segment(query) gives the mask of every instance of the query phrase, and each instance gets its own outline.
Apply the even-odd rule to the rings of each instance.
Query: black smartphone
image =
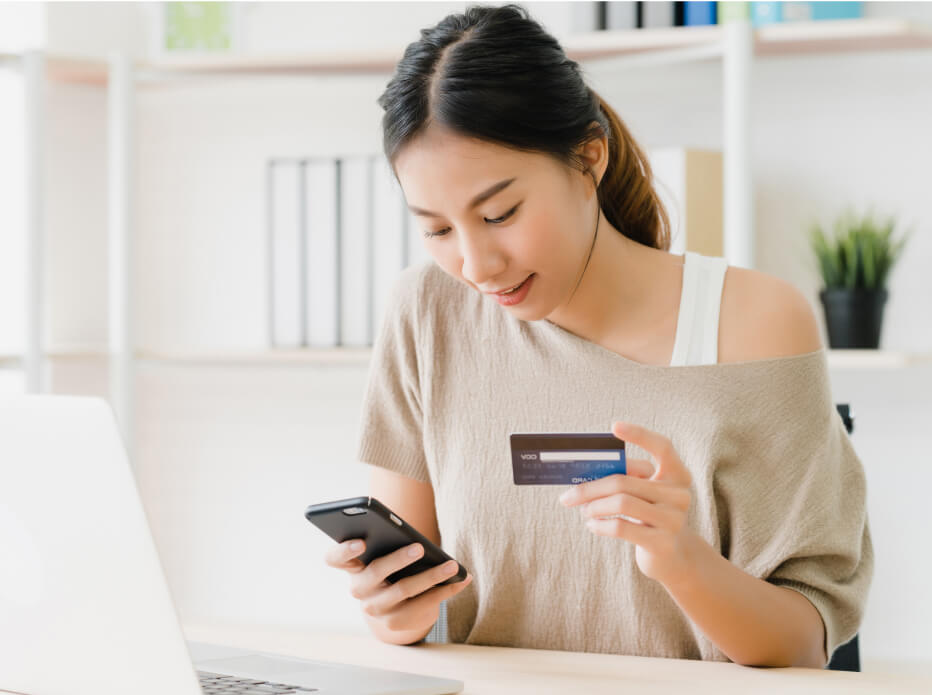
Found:
[[[357,497],[311,505],[305,510],[305,518],[339,543],[352,539],[365,540],[365,551],[358,557],[366,566],[373,560],[413,543],[420,543],[425,551],[416,561],[386,577],[386,582],[393,583],[403,578],[416,574],[454,559],[374,497]],[[444,585],[466,580],[467,570],[458,562],[458,573],[437,585]]]

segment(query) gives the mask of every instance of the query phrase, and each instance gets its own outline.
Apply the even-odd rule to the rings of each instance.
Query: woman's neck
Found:
[[[548,315],[547,320],[576,335],[599,344],[642,344],[654,339],[658,330],[669,324],[670,312],[678,312],[683,258],[664,251],[645,246],[624,236],[611,225],[600,210],[598,230],[590,259],[575,292],[567,301]]]

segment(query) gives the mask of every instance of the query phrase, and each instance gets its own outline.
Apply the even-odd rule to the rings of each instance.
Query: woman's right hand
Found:
[[[385,581],[386,577],[418,560],[423,555],[423,547],[417,542],[371,561],[367,567],[358,557],[365,551],[364,541],[351,539],[328,548],[324,561],[330,566],[350,573],[350,594],[360,601],[363,613],[389,633],[401,633],[403,643],[415,642],[427,634],[438,618],[440,604],[458,593],[471,583],[472,576],[468,574],[465,580],[442,586],[435,586],[457,573],[457,562],[452,561],[390,583]]]

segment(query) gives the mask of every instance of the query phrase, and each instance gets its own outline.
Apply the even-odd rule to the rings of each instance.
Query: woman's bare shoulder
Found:
[[[719,324],[719,362],[737,362],[797,355],[813,352],[823,347],[820,329],[812,306],[803,293],[792,284],[778,277],[756,270],[729,266],[725,276]]]

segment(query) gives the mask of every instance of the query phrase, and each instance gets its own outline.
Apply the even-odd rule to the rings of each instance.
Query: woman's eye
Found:
[[[501,217],[494,219],[489,220],[488,218],[486,221],[494,224],[499,224],[503,222],[509,218],[516,211],[520,204],[514,207],[506,213]]]
[[[512,216],[519,206],[521,204],[517,205],[502,216],[494,219],[486,219],[485,221],[492,224],[500,224]],[[429,238],[443,236],[449,232],[449,228],[445,228],[435,232],[424,232],[424,237]]]

